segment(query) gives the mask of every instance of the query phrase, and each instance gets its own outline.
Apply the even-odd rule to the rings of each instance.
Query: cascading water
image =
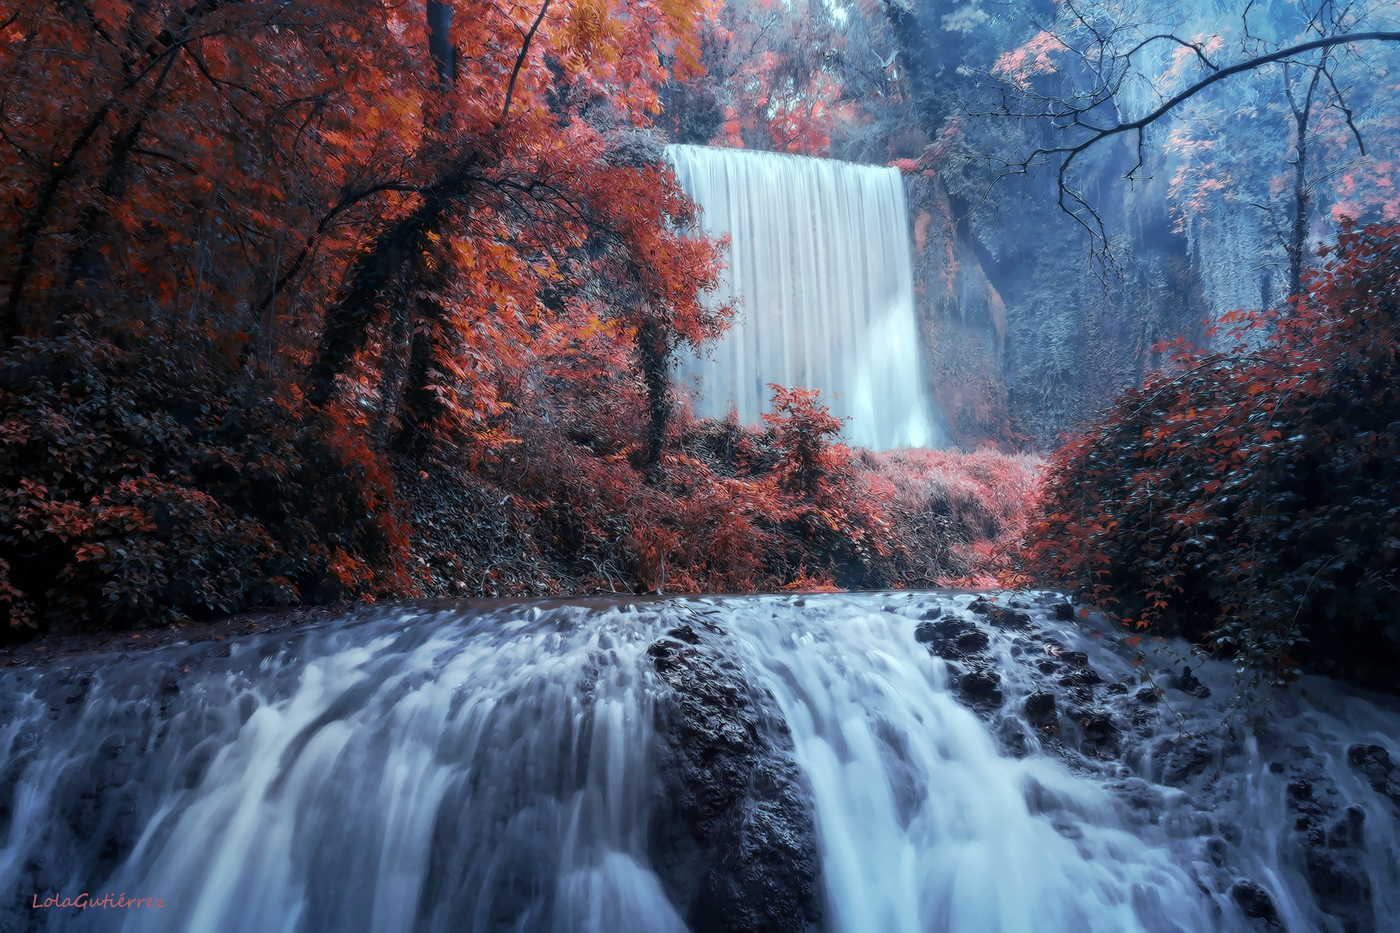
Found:
[[[819,867],[820,927],[830,933],[1063,933],[1142,931],[1395,931],[1400,908],[1399,774],[1378,750],[1400,736],[1400,705],[1308,677],[1275,699],[1276,713],[1261,726],[1222,725],[1230,706],[1230,671],[1212,662],[1145,688],[1140,675],[1170,661],[1164,654],[1139,668],[1110,641],[1053,611],[1059,597],[1023,594],[1025,613],[995,610],[966,593],[905,593],[380,609],[286,633],[158,649],[136,656],[69,658],[38,669],[10,669],[0,682],[0,885],[15,897],[0,907],[0,930],[338,931],[448,930],[619,933],[710,929],[675,898],[677,871],[688,856],[658,850],[662,747],[703,741],[674,724],[706,721],[742,679],[785,723],[790,740],[765,744],[757,731],[728,736],[729,747],[786,747],[810,802]],[[723,852],[722,867],[760,856],[745,845]],[[84,893],[103,907],[43,907]],[[682,673],[709,691],[676,698]]]
[[[681,365],[682,389],[699,383],[691,408],[701,417],[724,418],[734,406],[742,423],[752,423],[770,409],[768,384],[822,389],[834,415],[847,419],[845,440],[874,449],[949,445],[949,439],[933,424],[924,395],[913,296],[908,221],[902,180],[897,170],[789,155],[674,144],[666,149],[682,188],[701,207],[700,227],[708,236],[731,236],[729,266],[719,299],[740,298],[740,311],[730,330],[705,358],[689,356]]]

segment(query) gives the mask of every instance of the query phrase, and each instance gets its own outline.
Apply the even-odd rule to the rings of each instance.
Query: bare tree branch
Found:
[[[1330,68],[1323,68],[1322,70],[1334,93],[1334,98],[1336,105],[1344,114],[1346,123],[1357,143],[1360,154],[1364,157],[1366,153],[1364,141],[1359,130],[1354,121],[1353,111],[1346,105],[1343,93],[1338,87]]]
[[[545,16],[550,4],[550,0],[544,0],[539,13],[523,40],[521,50],[517,58],[509,80],[499,124],[504,125],[510,109],[513,92],[518,76],[525,62],[534,36]]]
[[[1400,42],[1400,32],[1369,32],[1327,37],[1293,46],[1222,68],[1178,93],[1143,117],[1094,130],[1089,137],[1076,144],[1056,147],[1041,147],[1032,151],[1024,161],[1028,165],[1040,156],[1066,155],[1065,166],[1084,151],[1105,139],[1128,132],[1142,129],[1154,123],[1184,102],[1209,87],[1236,75],[1255,70],[1265,65],[1283,61],[1310,51],[1366,41]],[[1086,124],[1078,123],[1082,127],[1088,128]]]
[[[1325,36],[1249,58],[1223,68],[1209,61],[1199,46],[1172,36],[1158,35],[1143,41],[1126,54],[1113,56],[1119,67],[1090,90],[1067,98],[1002,85],[999,103],[982,115],[1048,120],[1057,131],[1084,131],[1084,138],[1061,145],[1039,145],[1023,156],[986,158],[1002,166],[1002,174],[1028,174],[1036,167],[1056,164],[1057,205],[1087,231],[1095,242],[1108,244],[1107,228],[1088,198],[1072,185],[1070,172],[1076,160],[1086,151],[1104,141],[1126,133],[1137,133],[1136,161],[1125,177],[1132,180],[1143,166],[1143,131],[1168,115],[1180,105],[1216,84],[1274,63],[1295,63],[1299,56],[1322,50],[1322,60],[1310,66],[1314,71],[1303,113],[1311,110],[1313,91],[1321,77],[1326,77],[1359,144],[1360,135],[1328,68],[1328,49],[1365,42],[1400,42],[1400,32],[1374,31]],[[1129,73],[1126,58],[1149,42],[1170,39],[1197,52],[1202,62],[1213,71],[1137,119],[1105,124],[1096,118],[1113,103]],[[1070,6],[1071,14],[1103,44],[1110,40],[1102,32],[1090,26],[1079,11]],[[1297,122],[1304,127],[1307,121],[1290,93],[1288,102]],[[1104,75],[1103,69],[1094,69],[1096,74]]]

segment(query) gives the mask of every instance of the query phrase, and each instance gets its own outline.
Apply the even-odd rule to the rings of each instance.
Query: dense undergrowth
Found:
[[[1242,668],[1274,682],[1284,681],[1298,662],[1381,689],[1400,691],[1400,322],[1400,227],[1347,228],[1299,298],[1281,315],[1238,314],[1226,322],[1235,338],[1230,349],[1205,354],[1178,345],[1173,365],[1122,396],[1099,425],[1056,451],[1048,470],[1043,519],[1031,526],[1029,567],[1044,580],[1075,587],[1113,609],[1134,633],[1181,634],[1240,661]]]
[[[368,421],[337,432],[333,418],[308,420],[256,390],[217,392],[219,346],[160,351],[147,340],[99,339],[78,321],[59,339],[24,341],[6,360],[0,398],[0,467],[8,492],[0,503],[0,600],[10,612],[10,639],[81,630],[139,627],[266,606],[422,596],[516,596],[606,592],[740,592],[986,582],[1005,543],[1021,531],[1014,508],[1034,482],[1036,458],[924,451],[854,452],[833,440],[840,427],[811,392],[776,388],[775,410],[761,429],[675,415],[658,465],[648,464],[644,375],[624,369],[608,372],[609,392],[584,382],[556,385],[501,423],[501,441],[416,457],[373,449]],[[537,376],[559,361],[544,359]]]
[[[883,453],[853,451],[822,436],[836,424],[809,394],[796,389],[762,429],[681,416],[652,481],[630,461],[637,455],[623,438],[598,437],[559,445],[544,424],[529,441],[480,471],[454,470],[420,474],[408,493],[416,505],[416,550],[426,565],[425,590],[435,595],[546,595],[583,592],[751,592],[971,584],[991,581],[996,548],[1015,538],[1021,527],[1002,504],[1033,484],[1037,458],[943,454],[926,451]]]

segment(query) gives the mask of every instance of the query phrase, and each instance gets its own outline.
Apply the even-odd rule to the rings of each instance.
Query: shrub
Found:
[[[1034,506],[1043,459],[1033,454],[1006,455],[987,448],[971,453],[915,449],[863,454],[860,463],[868,483],[881,487],[888,502],[889,521],[911,562],[901,568],[900,577],[910,586],[960,586],[981,587],[999,584],[1015,585],[1023,582],[1018,549]]]
[[[1296,658],[1380,689],[1400,688],[1400,367],[1397,363],[1397,300],[1400,296],[1400,228],[1347,228],[1286,315],[1236,314],[1227,321],[1236,340],[1230,350],[1208,354],[1175,347],[1176,369],[1122,395],[1100,424],[1058,450],[1049,469],[1043,518],[1034,528],[1032,549],[1037,571],[1109,603],[1134,629],[1181,634],[1238,659],[1242,667],[1276,682],[1285,679]]]
[[[141,626],[271,604],[416,591],[406,572],[407,538],[388,477],[345,430],[297,417],[288,401],[261,397],[256,386],[239,385],[220,364],[230,349],[188,331],[169,341],[99,332],[79,316],[52,338],[23,339],[0,359],[0,569],[0,601],[8,605],[10,639],[34,630],[50,632]]]

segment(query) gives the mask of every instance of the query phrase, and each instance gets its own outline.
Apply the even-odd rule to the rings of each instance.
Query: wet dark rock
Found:
[[[1147,686],[1142,688],[1135,694],[1135,698],[1138,702],[1143,703],[1156,704],[1160,699],[1162,695],[1162,691],[1158,688],[1154,686]]]
[[[1055,661],[1048,659],[1043,659],[1037,662],[1038,669],[1043,673],[1047,674],[1051,674],[1055,672],[1059,669],[1059,665]]]
[[[1072,605],[1066,602],[1057,604],[1051,607],[1051,613],[1054,618],[1061,621],[1068,621],[1073,620],[1075,613]]]
[[[995,605],[983,597],[978,596],[967,608],[972,612],[984,615],[992,613],[995,609]]]
[[[1341,817],[1336,820],[1328,829],[1326,834],[1327,846],[1334,849],[1341,848],[1362,848],[1365,844],[1364,834],[1365,810],[1356,806],[1349,806]]]
[[[1074,669],[1067,672],[1059,679],[1060,685],[1068,687],[1085,687],[1094,685],[1102,682],[1100,675],[1090,667],[1081,669]]]
[[[967,699],[976,704],[999,706],[1005,701],[1000,686],[1000,676],[995,670],[988,668],[974,668],[960,676],[958,683],[959,690]]]
[[[1030,751],[1030,745],[1026,735],[1014,720],[1008,719],[1003,721],[998,733],[1001,747],[1009,756],[1016,758],[1024,758]]]
[[[1133,811],[1141,815],[1141,822],[1155,823],[1165,805],[1164,797],[1158,789],[1143,779],[1134,777],[1118,781],[1107,786]]]
[[[1091,711],[1081,721],[1086,734],[1098,740],[1106,740],[1117,733],[1119,729],[1113,724],[1112,714],[1106,710],[1099,709]]]
[[[1073,667],[1082,669],[1088,667],[1088,658],[1086,653],[1077,651],[1061,651],[1060,658],[1064,663]]]
[[[928,643],[944,640],[951,640],[966,631],[973,628],[972,624],[952,617],[936,621],[924,621],[915,628],[915,639],[922,643]]]
[[[933,609],[923,612],[918,618],[922,621],[926,621],[935,620],[942,617],[945,612],[941,609]]]
[[[1258,921],[1259,929],[1280,931],[1284,929],[1283,925],[1272,897],[1264,887],[1249,879],[1239,879],[1230,887],[1230,896],[1246,917]]]
[[[1079,719],[1083,731],[1084,739],[1082,750],[1085,754],[1094,757],[1103,757],[1109,754],[1117,754],[1119,731],[1110,711],[1102,709],[1096,709],[1080,714]]]
[[[1207,839],[1201,852],[1211,864],[1218,868],[1224,867],[1227,861],[1229,853],[1229,845],[1224,838],[1217,836]]]
[[[1312,781],[1305,779],[1295,779],[1286,785],[1286,797],[1289,810],[1294,816],[1294,828],[1304,835],[1310,845],[1317,846],[1325,843],[1325,834],[1322,828],[1322,818],[1326,812],[1316,797]]]
[[[1133,724],[1137,729],[1138,734],[1145,735],[1150,734],[1150,726],[1159,718],[1154,710],[1144,706],[1136,705],[1130,708],[1130,716]]]
[[[1109,694],[1116,695],[1126,695],[1130,692],[1128,685],[1118,682],[1114,682],[1106,685],[1106,689]]]
[[[1342,922],[1342,928],[1348,933],[1375,933],[1374,911],[1371,906],[1372,895],[1370,881],[1360,857],[1354,850],[1308,847],[1305,859],[1306,875],[1320,908]]]
[[[702,640],[698,634],[687,624],[682,624],[667,631],[667,636],[690,645],[700,645]]]
[[[820,928],[822,917],[817,846],[809,792],[793,758],[791,738],[770,697],[758,693],[736,673],[722,670],[723,654],[682,625],[647,649],[654,667],[672,691],[658,706],[660,784],[649,832],[649,857],[666,891],[695,933],[809,933]]]
[[[1362,773],[1375,791],[1388,798],[1400,808],[1400,768],[1393,763],[1387,750],[1379,745],[1358,745],[1350,746],[1347,753],[1347,759],[1351,766]]]
[[[988,621],[1000,628],[1006,628],[1025,629],[1030,627],[1032,622],[1030,615],[1023,611],[1015,609],[993,609],[988,614]]]
[[[971,653],[981,651],[987,648],[989,644],[989,636],[983,631],[975,629],[959,634],[954,643],[961,653]]]
[[[1167,738],[1158,746],[1157,755],[1161,769],[1161,781],[1164,785],[1181,787],[1213,766],[1217,759],[1217,749],[1210,740],[1202,736],[1185,735],[1179,738]]]
[[[1024,707],[1027,716],[1033,724],[1039,726],[1055,720],[1057,713],[1055,696],[1050,692],[1038,691],[1028,696],[1025,702]]]
[[[1302,844],[1304,874],[1320,908],[1338,920],[1344,933],[1375,933],[1376,928],[1370,880],[1362,858],[1364,811],[1351,806],[1339,815],[1333,799],[1336,795],[1329,782],[1316,767],[1311,750],[1300,747],[1293,749],[1292,769],[1296,776],[1286,784],[1286,805],[1294,820],[1294,828]]]
[[[1176,675],[1172,678],[1172,686],[1183,691],[1203,699],[1210,696],[1210,690],[1194,676],[1189,666],[1183,666],[1181,673]]]
[[[982,652],[989,644],[989,636],[971,622],[955,617],[947,617],[935,620],[922,622],[915,628],[915,639],[926,645],[930,653],[948,660],[956,660]]]

